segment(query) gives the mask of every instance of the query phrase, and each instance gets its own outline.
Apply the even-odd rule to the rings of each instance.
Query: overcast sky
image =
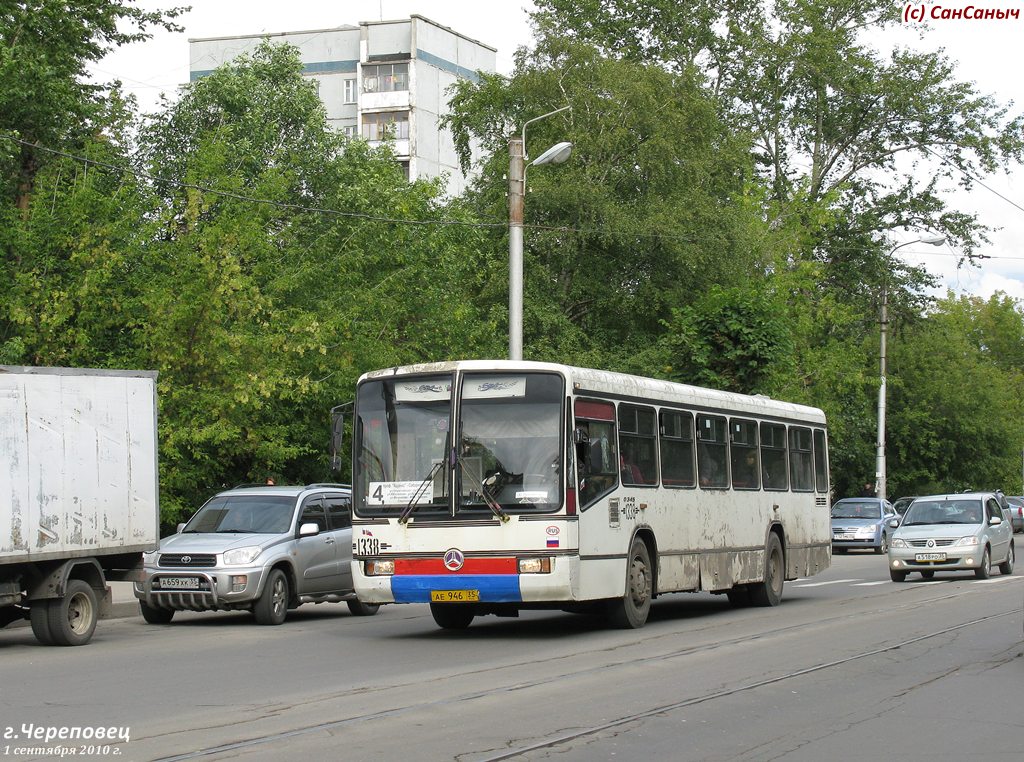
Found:
[[[153,110],[161,92],[173,95],[181,84],[188,82],[189,38],[196,38],[329,28],[366,21],[405,18],[415,12],[497,49],[497,71],[510,74],[514,49],[532,42],[526,11],[534,5],[531,0],[192,0],[193,10],[178,20],[186,31],[177,34],[157,33],[153,40],[119,49],[93,69],[100,80],[121,79],[126,90],[135,94],[144,110]],[[971,194],[957,194],[956,203],[965,211],[978,212],[987,224],[1001,228],[992,236],[993,244],[980,250],[986,258],[978,267],[957,267],[958,255],[954,248],[915,244],[904,247],[899,254],[918,264],[924,264],[953,290],[988,297],[997,290],[1024,300],[1024,209],[1024,170],[1008,175],[1001,174],[982,178],[989,191],[977,184]],[[1024,7],[1020,19],[935,21],[920,41],[915,35],[917,24],[909,24],[906,30],[892,39],[926,51],[942,47],[958,65],[959,79],[975,83],[981,92],[995,96],[1001,103],[1015,101],[1014,114],[1024,109],[1024,78],[1020,74],[1019,53],[1024,32]],[[951,0],[939,4],[945,8],[1022,8],[1022,0]],[[187,1],[138,0],[137,5],[146,9],[164,8]],[[914,239],[918,236],[910,232],[893,240],[893,245]]]

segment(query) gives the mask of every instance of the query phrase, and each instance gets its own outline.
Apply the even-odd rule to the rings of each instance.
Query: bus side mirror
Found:
[[[344,422],[345,418],[343,410],[349,405],[342,405],[331,408],[331,429],[330,452],[330,466],[332,471],[337,471],[341,470],[341,453],[343,446]]]

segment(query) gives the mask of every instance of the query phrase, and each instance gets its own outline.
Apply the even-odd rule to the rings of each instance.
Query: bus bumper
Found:
[[[360,602],[377,604],[398,603],[429,603],[433,592],[468,594],[467,599],[485,603],[548,603],[556,601],[572,602],[578,599],[578,588],[573,583],[574,576],[572,559],[559,557],[549,573],[466,574],[452,573],[404,574],[398,573],[388,576],[367,576],[360,571],[355,573],[355,589]]]

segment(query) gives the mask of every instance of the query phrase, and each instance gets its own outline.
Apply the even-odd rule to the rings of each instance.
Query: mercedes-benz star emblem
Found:
[[[464,561],[464,556],[462,552],[456,548],[448,549],[444,556],[444,566],[450,571],[458,571],[463,567]]]

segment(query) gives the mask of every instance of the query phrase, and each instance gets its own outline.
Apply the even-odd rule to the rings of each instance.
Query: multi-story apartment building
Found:
[[[439,121],[448,109],[447,88],[459,79],[477,80],[479,72],[495,72],[496,49],[423,17],[413,14],[409,19],[368,22],[328,29],[190,40],[190,77],[193,82],[223,63],[256,48],[262,41],[295,46],[300,52],[305,74],[316,82],[331,125],[350,136],[361,136],[373,144],[391,136],[397,156],[411,179],[448,176],[447,193],[457,196],[470,180],[461,172],[450,132],[441,128]]]

